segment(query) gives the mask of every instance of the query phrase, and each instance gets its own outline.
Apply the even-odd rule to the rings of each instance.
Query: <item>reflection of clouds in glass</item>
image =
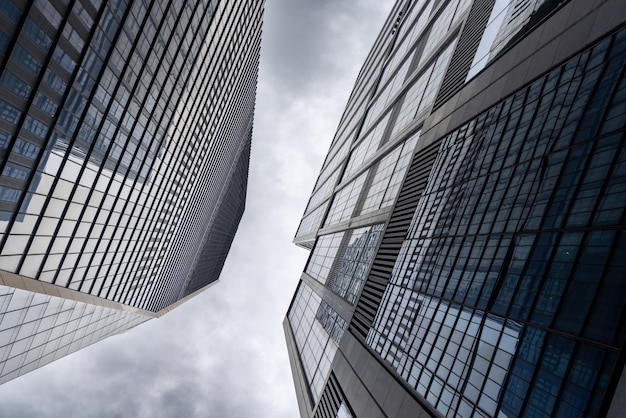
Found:
[[[6,313],[0,317],[0,352],[5,360],[0,366],[0,383],[3,383],[19,375],[51,362],[63,356],[86,347],[109,336],[121,333],[151,318],[128,311],[85,303],[0,285],[0,304]],[[20,321],[25,316],[28,320]]]
[[[367,337],[367,343],[393,366],[402,377],[444,415],[458,404],[458,410],[470,414],[476,404],[490,414],[495,414],[497,402],[514,357],[522,329],[519,323],[423,295],[417,292],[390,286],[385,293],[384,299],[388,302],[388,310],[380,311]]]
[[[127,215],[152,202],[155,198],[139,192],[138,182],[146,178],[137,175],[108,157],[91,154],[89,159],[80,147],[74,147],[68,152],[68,143],[60,138],[50,150],[46,150],[28,190],[12,228],[3,255],[13,255],[11,248],[17,248],[29,257],[37,257],[37,262],[25,263],[19,273],[27,277],[37,278],[41,266],[40,280],[78,289],[76,284],[69,282],[71,267],[86,268],[88,264],[95,265],[102,257],[101,251],[111,242],[120,237],[119,227],[114,237],[114,225],[131,228],[138,224],[138,217]],[[168,226],[161,218],[145,225],[144,232],[148,234]],[[4,259],[6,268],[18,268],[19,256],[12,259]],[[23,238],[33,233],[37,233],[27,252]],[[61,257],[68,249],[80,255]],[[89,277],[95,277],[96,267],[89,269]],[[160,246],[156,245],[145,251],[156,252]],[[6,228],[8,221],[2,220],[0,228]],[[110,226],[105,232],[103,224],[107,220]],[[48,257],[43,263],[43,254],[48,253]],[[126,209],[122,215],[121,209],[125,204]],[[41,223],[36,223],[41,216]],[[151,284],[143,282],[142,286]]]
[[[511,0],[496,0],[483,35],[466,79],[467,82],[470,79],[483,69],[487,64],[490,56],[490,52],[494,42],[499,32],[511,2]]]
[[[467,81],[484,69],[491,59],[499,53],[522,27],[526,24],[534,13],[546,0],[497,0],[493,8],[486,28],[465,81]]]
[[[316,243],[305,270],[306,273],[317,279],[320,283],[325,284],[328,277],[343,238],[344,232],[338,232],[340,233],[331,234],[319,237]]]
[[[301,281],[288,313],[289,322],[296,342],[306,377],[315,403],[319,400],[330,371],[332,362],[339,342],[347,326],[346,321],[340,316],[327,304],[304,282]]]
[[[336,418],[353,418],[352,414],[350,413],[346,404],[342,402],[338,410]]]

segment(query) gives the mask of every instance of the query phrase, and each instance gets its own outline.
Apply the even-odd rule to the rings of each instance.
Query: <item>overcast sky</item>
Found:
[[[0,386],[0,417],[296,417],[298,412],[282,328],[282,322],[308,254],[291,242],[358,71],[394,1],[386,0],[267,0],[265,13],[261,61],[246,210],[219,282],[197,297],[159,319],[150,321],[122,335],[110,338]]]

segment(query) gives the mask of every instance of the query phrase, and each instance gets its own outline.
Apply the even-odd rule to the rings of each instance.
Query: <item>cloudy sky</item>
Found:
[[[321,164],[359,69],[393,2],[388,0],[267,0],[247,205],[245,213],[219,282],[204,293],[161,318],[142,325],[120,336],[112,337],[36,371],[0,386],[0,417],[296,417],[298,412],[282,329],[282,322],[308,253],[291,243]]]

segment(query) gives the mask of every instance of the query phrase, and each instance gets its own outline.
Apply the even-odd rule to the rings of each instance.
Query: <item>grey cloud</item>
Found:
[[[334,77],[342,77],[346,75],[346,67],[354,67],[355,54],[361,56],[364,43],[368,45],[372,42],[381,22],[380,17],[385,15],[389,8],[388,3],[371,1],[363,2],[327,0],[276,0],[267,2],[263,52],[265,65],[271,66],[269,77],[276,87],[285,89],[289,92],[309,94],[316,94],[313,90],[317,83],[323,84]]]

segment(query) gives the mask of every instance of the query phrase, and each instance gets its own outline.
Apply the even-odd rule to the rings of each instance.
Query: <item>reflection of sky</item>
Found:
[[[137,189],[136,184],[137,179],[114,172],[104,167],[103,166],[99,175],[100,166],[87,159],[86,166],[81,175],[80,171],[85,162],[77,153],[71,152],[67,155],[63,155],[59,150],[53,150],[48,156],[43,172],[53,177],[60,176],[59,183],[64,184],[68,187],[72,187],[73,183],[92,189],[94,194],[103,193],[109,187],[107,195],[124,199],[128,198],[131,190]],[[44,182],[39,184],[37,188],[34,192],[42,195],[46,195],[51,193],[48,183]],[[67,159],[61,173],[58,172],[64,159]],[[72,201],[76,201],[76,195],[73,195]],[[74,203],[85,204],[81,200]],[[154,199],[147,199],[150,201]]]
[[[345,403],[342,402],[338,410],[336,418],[352,418],[352,414],[349,411]]]
[[[36,367],[40,367],[67,354],[84,348],[102,339],[127,330],[151,318],[133,312],[104,307],[4,286],[0,286],[0,305],[6,313],[0,316],[0,353],[0,383],[4,383],[22,373],[26,373]],[[29,318],[22,322],[18,318]]]
[[[330,371],[330,367],[337,349],[337,345],[346,327],[346,321],[335,312],[304,282],[301,282],[288,314],[289,321],[311,392],[315,404],[320,399],[325,383]]]
[[[388,310],[377,313],[377,318],[367,337],[367,343],[393,366],[402,377],[444,415],[448,412],[448,408],[460,398],[459,411],[469,408],[460,416],[470,416],[475,404],[491,414],[495,413],[498,399],[516,351],[522,328],[518,323],[476,310],[466,308],[407,290],[399,295],[397,286],[391,286],[386,290],[384,299],[388,298]]]
[[[466,82],[483,69],[487,65],[490,55],[490,51],[499,32],[512,0],[496,0],[484,33],[473,61],[469,72],[466,78]]]
[[[46,151],[40,167],[40,171],[36,172],[7,242],[9,247],[22,238],[20,234],[35,233],[45,235],[54,232],[61,213],[57,206],[61,205],[67,207],[60,229],[52,238],[53,246],[47,261],[41,266],[42,270],[40,280],[51,281],[57,270],[62,269],[57,277],[57,281],[63,285],[70,279],[68,267],[72,264],[69,257],[63,265],[55,264],[55,256],[71,242],[71,248],[83,248],[83,259],[93,253],[97,259],[95,239],[101,239],[98,249],[104,248],[113,238],[112,233],[104,233],[103,221],[108,225],[116,226],[118,218],[122,217],[117,231],[126,230],[135,226],[138,218],[130,218],[130,214],[137,212],[136,208],[151,204],[156,198],[138,192],[139,188],[146,185],[138,176],[125,175],[106,168],[105,163],[101,160],[89,158],[85,160],[85,154],[78,149],[69,151],[60,146],[54,146],[51,151]],[[157,217],[145,225],[145,234],[149,234],[158,228],[165,228],[165,222]],[[30,263],[21,269],[20,274],[34,278],[38,273],[38,265],[29,269]],[[43,250],[35,245],[28,251],[37,254]],[[53,198],[43,212],[45,200],[48,195]],[[36,231],[36,221],[40,216],[45,216]],[[162,246],[160,243],[148,251],[154,253]],[[87,231],[95,219],[95,215],[100,222]],[[0,228],[8,226],[8,221],[1,221]],[[3,266],[7,271],[12,267],[8,263]],[[143,260],[136,260],[135,265],[141,265]],[[124,214],[118,212],[126,204]],[[72,233],[75,225],[80,233]],[[96,292],[100,289],[96,285],[92,291]],[[148,282],[141,282],[142,286],[150,285]],[[56,184],[52,183],[54,178],[58,178]]]
[[[528,22],[530,17],[546,0],[533,0],[529,1],[515,0],[496,0],[470,69],[465,81],[467,81],[473,77],[485,67],[493,57],[497,55],[523,26]],[[506,22],[504,18],[508,18]]]

